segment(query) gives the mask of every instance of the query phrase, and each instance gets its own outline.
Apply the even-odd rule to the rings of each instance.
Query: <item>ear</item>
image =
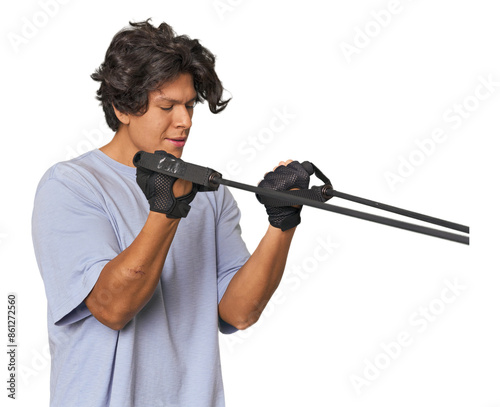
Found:
[[[130,118],[128,114],[119,111],[119,109],[118,111],[114,105],[113,104],[113,108],[116,116],[121,123],[127,125],[130,123]]]

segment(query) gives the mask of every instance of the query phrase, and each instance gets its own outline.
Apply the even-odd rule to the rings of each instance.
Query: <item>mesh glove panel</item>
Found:
[[[180,197],[175,197],[172,190],[173,185],[177,178],[139,167],[138,166],[136,174],[136,180],[139,186],[144,193],[150,205],[150,210],[156,212],[163,213],[169,218],[176,219],[186,217],[190,209],[189,203],[193,200],[197,192],[197,187],[194,183],[191,192]],[[164,151],[159,150],[154,153],[163,157],[172,156]]]
[[[278,167],[274,171],[267,173],[262,181],[257,186],[271,189],[278,191],[287,191],[294,188],[303,189],[308,189],[309,185],[310,175],[298,161],[294,161],[286,166],[282,165]],[[283,231],[290,229],[301,223],[300,213],[303,206],[297,208],[290,206],[277,207],[273,206],[265,205],[270,224],[274,227],[279,228]],[[260,196],[257,193],[257,199],[262,203]]]

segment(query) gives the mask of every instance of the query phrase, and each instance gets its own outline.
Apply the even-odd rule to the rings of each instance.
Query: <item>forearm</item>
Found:
[[[113,329],[120,329],[136,315],[150,299],[157,286],[164,264],[165,260],[178,225],[180,219],[170,219],[159,213],[151,212],[143,228],[131,245],[112,260],[104,267],[94,287],[85,300],[86,305],[95,317],[102,323]]]
[[[233,277],[219,305],[219,315],[223,320],[239,329],[244,329],[253,324],[257,321],[268,302],[280,283],[285,267],[288,254],[295,228],[290,229],[284,232],[279,229],[269,226],[268,230],[255,251],[244,265]]]

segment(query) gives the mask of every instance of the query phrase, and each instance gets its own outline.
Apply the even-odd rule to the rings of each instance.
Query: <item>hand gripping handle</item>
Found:
[[[306,170],[309,175],[315,174],[319,179],[325,183],[323,186],[314,186],[309,189],[296,190],[284,191],[284,193],[290,196],[290,200],[278,199],[267,196],[260,195],[260,202],[268,206],[276,207],[291,206],[298,204],[294,201],[294,197],[305,198],[314,201],[321,202],[325,202],[333,196],[327,192],[329,191],[333,191],[330,181],[314,164],[308,161],[305,161],[299,164]]]
[[[143,168],[160,173],[189,181],[200,186],[199,192],[214,191],[218,189],[219,184],[214,182],[215,177],[223,177],[220,173],[210,168],[188,163],[179,158],[177,158],[170,154],[165,154],[161,150],[154,153],[142,151],[137,152],[133,159],[134,166]]]

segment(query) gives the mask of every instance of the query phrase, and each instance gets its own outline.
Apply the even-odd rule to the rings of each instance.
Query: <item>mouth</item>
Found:
[[[176,147],[183,147],[186,143],[187,138],[167,138],[165,139]]]

